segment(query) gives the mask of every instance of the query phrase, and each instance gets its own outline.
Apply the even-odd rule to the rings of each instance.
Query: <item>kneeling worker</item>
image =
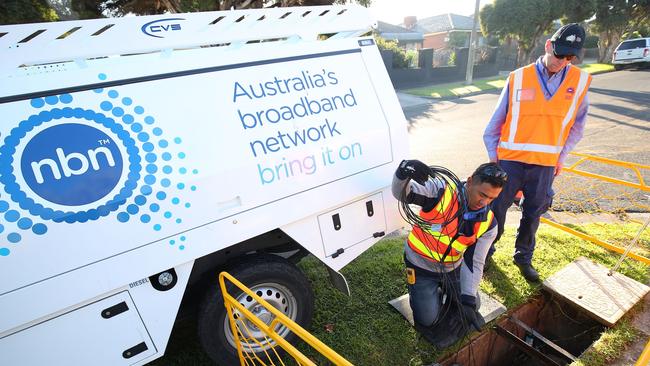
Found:
[[[413,228],[406,241],[404,258],[407,271],[408,290],[416,328],[432,343],[442,349],[454,343],[470,331],[470,325],[478,331],[485,322],[479,312],[478,289],[488,251],[497,233],[497,224],[489,205],[500,193],[507,180],[507,174],[495,163],[481,164],[465,182],[460,182],[453,173],[441,167],[430,167],[418,160],[403,160],[396,171],[392,186],[393,195],[402,203],[401,207],[406,220],[413,224]],[[420,206],[420,213],[414,213],[408,207],[412,204]]]

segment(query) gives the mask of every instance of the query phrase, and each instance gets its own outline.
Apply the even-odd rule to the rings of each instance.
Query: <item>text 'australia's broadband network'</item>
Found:
[[[317,115],[342,109],[356,106],[357,102],[353,91],[350,87],[345,94],[339,95],[332,95],[319,98],[311,98],[307,96],[300,96],[289,103],[274,107],[249,111],[237,110],[239,120],[245,130],[259,128],[280,122]],[[336,76],[335,72],[323,70],[323,72],[313,75],[306,71],[302,71],[294,77],[281,79],[277,77],[270,80],[253,84],[243,85],[238,82],[234,82],[233,103],[243,100],[258,100],[284,94],[304,94],[304,91],[338,85],[340,81]],[[287,133],[279,131],[264,139],[258,139],[250,142],[251,153],[256,157],[270,153],[303,145],[311,141],[317,141],[341,135],[336,123],[326,119],[316,126],[312,126]]]
[[[323,69],[316,73],[305,70],[297,71],[288,77],[280,78],[276,76],[259,81],[244,83],[237,81],[233,84],[232,102],[237,105],[237,117],[243,129],[247,131],[256,131],[254,139],[249,140],[250,154],[255,158],[266,158],[280,151],[292,151],[303,146],[333,139],[344,134],[342,127],[331,113],[338,111],[357,107],[357,98],[352,88],[342,85],[340,77],[334,71]],[[315,173],[318,165],[331,166],[337,161],[334,157],[339,156],[338,160],[346,160],[362,154],[361,145],[357,142],[343,146],[321,146],[317,151],[321,155],[322,164],[317,164],[316,155],[310,151],[305,156],[297,157],[294,152],[291,159],[281,156],[274,156],[275,163],[266,159],[257,166],[261,184],[267,184],[304,174],[311,175]],[[272,128],[265,136],[260,138],[260,132]],[[300,127],[295,123],[301,120]],[[283,124],[288,121],[294,121],[290,124]]]

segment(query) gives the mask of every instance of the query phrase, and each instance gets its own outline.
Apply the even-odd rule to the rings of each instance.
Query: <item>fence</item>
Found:
[[[434,61],[434,53],[438,50],[428,49],[423,49],[419,50],[419,61],[418,68],[393,68],[393,55],[392,51],[381,51],[382,58],[395,88],[405,88],[428,84],[433,84],[465,80],[469,48],[455,48],[455,62],[453,66],[433,67]],[[476,59],[482,59],[483,63],[474,65],[473,75],[475,78],[492,76],[498,74],[498,66],[497,62],[498,52],[497,48],[489,48],[486,55],[478,54]]]

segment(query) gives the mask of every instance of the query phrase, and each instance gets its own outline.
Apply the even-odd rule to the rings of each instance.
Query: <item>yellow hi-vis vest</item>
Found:
[[[501,137],[497,148],[498,160],[511,160],[526,163],[547,166],[556,166],[560,154],[575,120],[578,108],[585,96],[592,79],[591,75],[570,64],[564,79],[555,93],[548,101],[546,99],[538,78],[535,63],[516,70],[510,74],[509,83],[509,95],[508,110],[504,124],[501,130]]]
[[[458,234],[458,219],[455,219],[445,226],[440,225],[456,214],[459,208],[457,193],[455,187],[448,184],[444,192],[437,205],[429,212],[420,211],[419,216],[431,224],[431,226],[426,228],[414,226],[408,237],[408,245],[415,252],[426,259],[435,262],[441,262],[446,251],[451,246],[448,254],[444,259],[445,263],[455,262],[461,259],[464,252],[468,247],[476,243],[477,239],[480,237],[488,230],[493,219],[493,214],[491,210],[488,211],[486,221],[474,223],[473,233],[468,236]]]

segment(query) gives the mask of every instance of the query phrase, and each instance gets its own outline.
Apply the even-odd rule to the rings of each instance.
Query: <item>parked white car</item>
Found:
[[[614,65],[616,70],[620,70],[627,66],[646,66],[650,65],[650,37],[645,38],[639,38],[627,40],[620,43],[613,54],[612,62]]]

